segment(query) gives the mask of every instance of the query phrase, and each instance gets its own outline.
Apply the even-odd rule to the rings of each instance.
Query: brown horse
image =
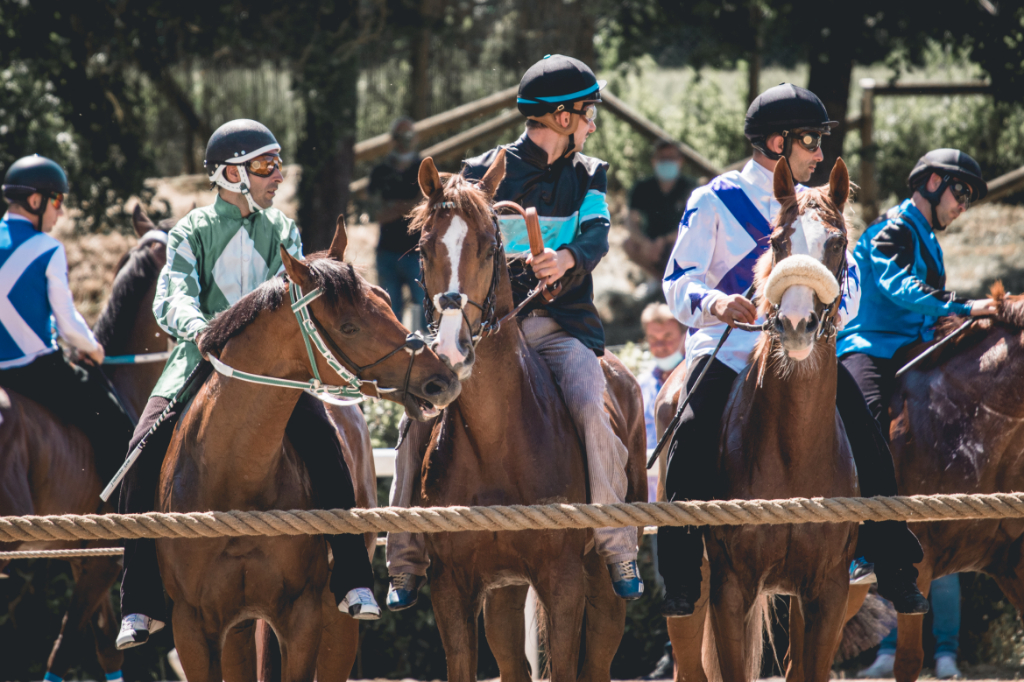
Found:
[[[423,227],[420,248],[424,261],[424,283],[429,296],[444,294],[483,305],[465,306],[461,320],[454,325],[442,323],[438,346],[474,347],[476,332],[486,326],[491,330],[458,365],[465,384],[461,396],[434,425],[414,424],[408,438],[426,445],[418,504],[431,505],[541,504],[587,500],[584,448],[549,368],[528,345],[516,321],[493,325],[513,310],[513,298],[501,236],[490,203],[505,173],[505,156],[502,150],[478,186],[455,174],[443,183],[430,157],[420,165],[419,182],[426,201],[414,211],[414,223]],[[592,533],[583,530],[433,533],[427,537],[433,607],[447,658],[449,681],[476,680],[477,666],[478,616],[483,609],[488,641],[504,680],[530,681],[530,671],[524,652],[524,604],[530,584],[535,588],[546,612],[547,651],[551,681],[606,680],[624,628],[625,602],[615,596],[604,563],[590,544]],[[604,400],[614,428],[629,450],[628,500],[646,500],[642,406],[638,384],[616,357],[606,352],[602,360],[608,387]],[[586,608],[585,661],[578,671],[581,625]]]
[[[32,401],[0,389],[0,515],[59,514],[84,514],[113,511],[112,505],[101,505],[99,494],[104,484],[96,469],[92,447],[80,430],[59,421],[52,413]],[[95,334],[108,355],[137,354],[167,350],[167,336],[160,330],[151,311],[156,278],[166,259],[166,230],[153,224],[138,205],[133,215],[133,225],[140,241],[120,259],[109,298],[95,328]],[[113,646],[118,627],[109,593],[120,571],[119,557],[92,557],[70,560],[75,584],[72,599],[47,664],[47,672],[62,677],[73,664],[86,628],[91,626],[100,663],[106,674],[120,670],[124,655]],[[126,365],[107,373],[128,409],[137,415],[162,370],[162,363]],[[111,543],[41,542],[37,543],[0,543],[0,551],[111,546]],[[0,571],[8,561],[0,560]]]
[[[1024,491],[1024,335],[1024,296],[1007,296],[1001,284],[995,284],[990,295],[999,302],[995,318],[974,321],[940,356],[907,372],[898,382],[890,407],[892,451],[901,494],[979,494]],[[991,575],[1018,612],[1024,612],[1024,521],[1017,519],[923,523],[910,525],[924,547],[924,559],[919,565],[918,586],[925,595],[934,579],[962,571],[977,571]],[[918,677],[923,661],[922,638],[922,616],[899,615],[895,675],[898,682],[910,682]],[[965,320],[953,317],[940,320],[938,338],[944,337]]]
[[[253,621],[261,617],[273,628],[280,642],[282,680],[313,680],[324,619],[322,609],[327,578],[327,546],[321,537],[311,536],[157,540],[158,560],[166,588],[174,602],[173,621],[175,641],[184,671],[192,682],[254,679]],[[314,376],[312,361],[327,383],[343,384],[334,356],[347,357],[366,369],[366,378],[397,392],[386,394],[420,419],[457,397],[460,383],[431,351],[406,345],[406,331],[393,314],[384,291],[370,285],[342,260],[347,239],[341,219],[330,251],[297,261],[281,250],[289,281],[308,297],[318,288],[322,295],[308,303],[308,311],[320,320],[324,345],[333,350],[309,357],[300,327],[288,302],[289,283],[275,277],[216,318],[203,336],[202,352],[219,355],[221,362],[240,370],[303,383]],[[283,433],[300,395],[297,390],[249,383],[216,374],[202,387],[176,427],[163,465],[156,506],[161,511],[309,509],[313,502],[306,470]]]
[[[849,194],[849,178],[844,163],[837,162],[827,187],[806,190],[797,195],[787,162],[779,160],[774,172],[774,193],[781,206],[771,239],[772,250],[760,259],[756,272],[761,310],[769,318],[754,354],[754,364],[736,380],[723,417],[722,444],[717,480],[710,481],[716,499],[857,496],[858,486],[850,446],[836,408],[836,377],[835,324],[841,293],[837,282],[845,265],[846,231],[842,211]],[[827,681],[844,622],[849,588],[848,570],[857,539],[856,523],[789,526],[737,526],[708,528],[705,537],[711,575],[708,619],[712,629],[705,636],[704,657],[713,678],[718,670],[727,682],[755,679],[760,671],[760,653],[768,594],[792,594],[791,609],[803,622],[803,631],[792,638],[790,678]]]

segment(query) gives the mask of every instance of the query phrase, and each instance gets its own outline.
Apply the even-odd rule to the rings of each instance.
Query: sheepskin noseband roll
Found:
[[[775,264],[766,283],[765,292],[767,299],[774,305],[779,305],[784,292],[791,286],[799,284],[810,287],[816,294],[819,300],[827,305],[833,303],[839,294],[839,285],[834,275],[819,261],[808,255],[799,254],[790,256]]]

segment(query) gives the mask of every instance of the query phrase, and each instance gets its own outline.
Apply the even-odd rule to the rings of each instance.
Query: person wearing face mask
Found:
[[[629,234],[622,246],[628,258],[642,268],[657,288],[674,245],[678,226],[691,193],[697,187],[693,179],[681,174],[683,158],[675,144],[667,140],[658,140],[651,158],[654,175],[637,182],[630,194],[625,221]]]
[[[648,450],[657,446],[658,438],[656,434],[654,406],[658,394],[669,375],[684,359],[685,333],[686,329],[672,314],[668,306],[663,303],[651,303],[642,311],[641,320],[645,338],[653,358],[652,367],[638,377],[643,397],[647,444]]]
[[[417,179],[421,159],[416,147],[417,137],[412,119],[403,116],[392,123],[391,134],[394,144],[392,152],[372,170],[368,192],[375,205],[374,218],[380,225],[380,234],[376,254],[378,281],[390,297],[392,308],[399,320],[403,319],[403,285],[409,289],[409,304],[419,311],[414,317],[412,327],[427,328],[421,307],[424,295],[419,283],[421,278],[420,261],[416,252],[419,235],[409,233],[409,213],[422,198]]]

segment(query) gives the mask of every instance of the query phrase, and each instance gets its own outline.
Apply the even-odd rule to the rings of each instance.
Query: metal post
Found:
[[[859,84],[863,91],[862,95],[860,128],[861,132],[860,189],[860,202],[865,223],[871,223],[878,215],[878,190],[876,176],[876,149],[873,139],[873,103],[875,91],[875,83],[873,79],[866,78],[860,80]]]

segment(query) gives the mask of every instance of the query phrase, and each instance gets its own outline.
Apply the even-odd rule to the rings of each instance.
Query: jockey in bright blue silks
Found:
[[[62,205],[69,188],[64,170],[51,159],[35,155],[19,159],[8,168],[3,185],[3,196],[10,206],[0,222],[0,385],[33,400],[54,413],[57,418],[80,428],[91,442],[99,475],[108,478],[116,469],[134,426],[97,368],[69,364],[57,345],[57,335],[76,350],[80,361],[97,366],[104,360],[104,350],[76,309],[69,286],[66,255],[63,245],[49,234],[63,212]]]
[[[758,312],[744,294],[753,281],[754,263],[770,246],[771,222],[780,208],[773,191],[773,170],[778,159],[786,157],[796,181],[806,182],[823,156],[819,145],[834,125],[819,98],[808,90],[785,83],[766,90],[754,100],[747,112],[745,133],[754,148],[753,159],[740,171],[726,172],[692,194],[680,224],[679,235],[664,276],[663,286],[667,302],[677,319],[690,328],[686,351],[688,370],[686,390],[691,395],[669,449],[666,491],[669,500],[707,500],[719,452],[721,420],[734,380],[747,363],[759,334],[734,329],[714,360],[712,354],[725,329],[737,322],[754,323]],[[879,590],[902,613],[925,613],[929,606],[917,588],[915,562],[923,558],[921,546],[904,522],[865,523],[860,534],[861,553],[875,561]],[[839,365],[836,400],[851,446],[864,496],[897,494],[893,463],[884,437],[848,371]],[[663,616],[690,616],[700,595],[703,542],[702,529],[664,526],[658,532],[659,567],[667,591],[661,610]],[[839,315],[844,322],[856,314],[859,301],[858,268],[847,255],[848,268]],[[702,382],[694,389],[697,376],[710,364]]]
[[[839,332],[837,349],[842,363],[857,381],[873,414],[887,436],[889,432],[888,406],[895,386],[895,373],[906,359],[906,351],[910,346],[933,339],[933,328],[938,318],[947,315],[991,315],[996,311],[991,299],[970,300],[945,289],[946,277],[943,254],[936,235],[966,210],[971,202],[981,200],[988,192],[977,161],[956,149],[938,149],[928,153],[918,161],[908,179],[913,196],[891,209],[867,229],[852,252],[862,278],[862,303],[859,313]]]

